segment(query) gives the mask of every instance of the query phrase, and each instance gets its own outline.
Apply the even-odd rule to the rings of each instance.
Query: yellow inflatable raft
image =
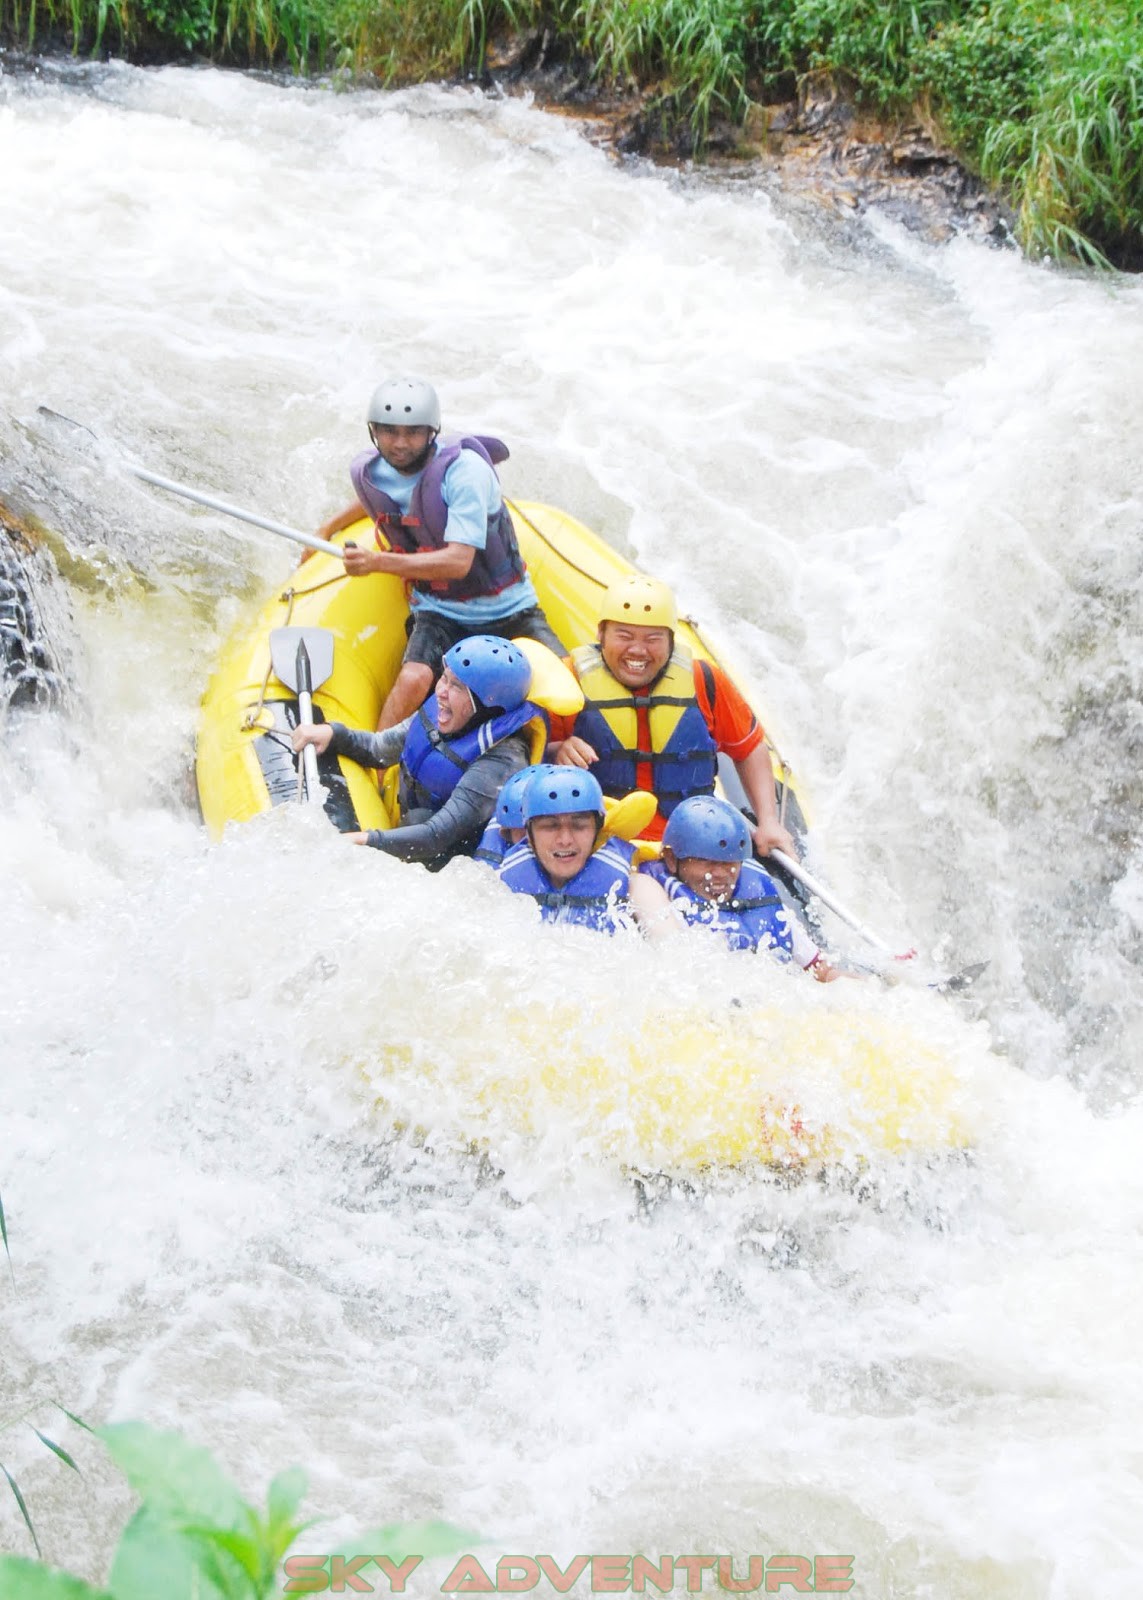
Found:
[[[684,1177],[755,1168],[813,1171],[844,1164],[863,1168],[887,1157],[942,1157],[975,1144],[987,1105],[982,1089],[996,1067],[978,1028],[966,1026],[937,995],[850,982],[822,986],[775,966],[771,999],[747,1007],[708,998],[685,1008],[669,993],[658,1000],[617,983],[613,1009],[606,1014],[584,1003],[513,1009],[474,1039],[471,1019],[456,1015],[439,991],[434,997],[433,1039],[400,1036],[401,1023],[387,1016],[384,1045],[358,1065],[385,1123],[420,1130],[436,1145],[486,1149],[495,1163],[507,1166],[520,1146],[542,1150],[558,1167],[573,1162],[617,1164],[630,1172]],[[653,956],[648,953],[644,982],[655,985]],[[757,958],[739,954],[726,959],[741,966]],[[577,951],[563,947],[564,960],[583,959]]]
[[[685,1171],[744,1163],[815,1164],[855,1154],[946,1151],[972,1141],[964,1097],[965,1062],[944,1021],[931,1030],[916,1003],[948,1010],[930,996],[901,996],[901,1008],[874,983],[819,986],[792,976],[798,1003],[698,1017],[648,1003],[626,1011],[602,1047],[567,1048],[577,1023],[523,1011],[505,1019],[498,1046],[479,1065],[451,1063],[445,1036],[435,1062],[424,1040],[389,1040],[384,1056],[364,1068],[385,1114],[397,1123],[418,1123],[420,1105],[463,1104],[466,1135],[477,1141],[510,1122],[517,1136],[535,1137],[555,1119],[580,1128],[588,1149],[642,1170]],[[371,729],[399,667],[405,642],[406,598],[402,582],[388,574],[349,579],[337,558],[319,553],[303,563],[228,644],[203,700],[197,751],[197,780],[203,818],[212,834],[297,797],[298,781],[288,733],[297,719],[297,697],[272,672],[269,635],[283,626],[318,626],[333,633],[333,671],[313,695],[327,719]],[[599,596],[609,584],[633,570],[623,558],[575,519],[546,505],[510,505],[521,549],[551,625],[569,647],[593,637]],[[324,757],[321,774],[331,818],[342,829],[389,827],[394,819],[374,776],[344,758]],[[684,622],[680,636],[697,656],[714,659],[702,639]],[[337,537],[365,543],[373,532],[363,521]],[[783,770],[780,787],[793,797]]]
[[[372,729],[401,663],[408,610],[403,582],[387,574],[348,579],[338,558],[320,552],[299,564],[282,588],[230,639],[206,692],[201,713],[196,762],[199,801],[206,826],[216,838],[228,822],[246,820],[297,795],[297,774],[287,735],[297,716],[296,695],[272,672],[270,633],[285,626],[321,627],[333,634],[333,672],[313,697],[327,719]],[[535,503],[510,504],[519,544],[545,612],[555,632],[570,647],[594,638],[597,606],[604,588],[633,570],[628,562],[584,525],[555,508]],[[331,793],[325,809],[343,830],[385,828],[393,821],[373,774],[343,758],[323,759],[320,776]],[[693,628],[683,621],[679,635],[697,657],[714,659]],[[331,541],[371,543],[372,526],[363,520]],[[793,789],[783,771],[780,788],[795,805]]]

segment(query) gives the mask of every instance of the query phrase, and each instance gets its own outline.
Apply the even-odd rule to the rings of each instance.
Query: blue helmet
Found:
[[[507,639],[489,635],[478,635],[461,640],[444,655],[443,663],[483,707],[514,710],[526,700],[531,683],[531,666],[523,652]]]
[[[556,771],[556,767],[549,764],[540,764],[526,767],[511,775],[501,787],[496,804],[495,819],[502,828],[519,829],[525,826],[522,806],[524,793],[531,781],[538,775]]]
[[[751,854],[751,839],[747,824],[741,813],[726,801],[713,796],[697,795],[683,800],[672,810],[661,841],[680,859],[695,858],[714,861],[745,861]]]
[[[602,789],[593,775],[581,769],[569,766],[557,766],[553,768],[539,769],[525,791],[523,801],[523,814],[525,825],[539,817],[577,813],[596,813],[602,822],[604,815],[604,802]]]

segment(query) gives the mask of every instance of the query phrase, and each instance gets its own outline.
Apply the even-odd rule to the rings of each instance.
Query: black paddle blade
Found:
[[[971,987],[990,965],[987,960],[970,965],[931,987],[942,993],[960,993]]]

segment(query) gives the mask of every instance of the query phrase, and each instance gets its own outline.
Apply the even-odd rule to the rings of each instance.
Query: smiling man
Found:
[[[509,456],[506,444],[490,436],[465,434],[440,438],[441,412],[436,390],[422,379],[403,377],[380,384],[371,400],[366,417],[373,448],[356,457],[349,468],[357,499],[317,530],[327,540],[367,514],[374,519],[376,549],[348,548],[344,557],[348,576],[389,573],[404,579],[409,587],[412,620],[402,666],[380,714],[378,731],[392,727],[425,701],[440,670],[443,654],[460,639],[479,633],[535,639],[561,654],[563,649],[546,620],[525,567],[494,466]]]
[[[575,924],[611,934],[629,925],[625,910],[634,850],[630,844],[614,838],[598,844],[605,819],[603,792],[593,776],[581,770],[540,766],[524,791],[521,808],[527,838],[508,851],[499,870],[501,879],[513,892],[528,895],[539,904],[543,921]]]
[[[713,793],[719,752],[727,754],[734,762],[757,821],[752,828],[752,847],[762,857],[776,847],[796,856],[793,838],[779,822],[773,769],[762,729],[739,691],[717,666],[694,658],[675,638],[678,622],[674,594],[666,584],[635,574],[610,586],[599,611],[597,643],[573,651],[572,664],[587,702],[575,719],[553,719],[552,759],[558,764],[591,769],[606,796],[620,796],[636,788],[656,794],[658,810],[642,837],[659,839],[675,806],[691,795]]]

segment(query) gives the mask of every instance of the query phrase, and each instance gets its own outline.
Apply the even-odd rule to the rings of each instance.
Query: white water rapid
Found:
[[[121,1480],[50,1402],[97,1421],[143,1417],[211,1447],[251,1498],[295,1461],[309,1471],[314,1551],[381,1523],[442,1515],[475,1531],[484,1554],[672,1553],[853,1554],[857,1594],[870,1600],[1096,1600],[1143,1578],[1143,1245],[1141,705],[1143,282],[1066,275],[969,242],[936,248],[876,222],[843,228],[784,211],[757,173],[722,182],[614,162],[565,121],[471,92],[343,93],[197,69],[27,68],[0,61],[0,494],[49,526],[70,604],[72,700],[61,713],[12,720],[0,736],[1,1192],[14,1270],[0,1277],[5,1410],[66,1441],[86,1470],[77,1480],[20,1424],[0,1436],[51,1560],[96,1579],[131,1503]],[[465,1103],[444,1072],[425,1143],[392,1133],[355,1065],[395,1049],[479,1075],[509,1011],[559,1015],[555,1053],[604,1052],[657,996],[711,1009],[768,985],[778,1008],[839,1006],[836,995],[737,962],[550,933],[465,866],[435,877],[350,848],[326,827],[286,810],[207,844],[187,785],[198,700],[227,631],[293,564],[287,545],[148,490],[43,421],[41,404],[77,419],[139,463],[306,529],[346,502],[368,394],[381,376],[408,370],[437,381],[449,419],[509,440],[508,492],[562,505],[673,584],[756,698],[811,805],[817,866],[869,923],[945,968],[991,962],[971,996],[918,1011],[929,1043],[969,1035],[979,1057],[973,1156],[846,1189],[731,1174],[640,1207],[630,1178],[565,1129],[531,1142],[491,1122],[486,1163],[464,1153]],[[0,1547],[30,1549],[16,1506],[0,1484]],[[441,1564],[414,1576],[409,1592],[438,1593]]]

